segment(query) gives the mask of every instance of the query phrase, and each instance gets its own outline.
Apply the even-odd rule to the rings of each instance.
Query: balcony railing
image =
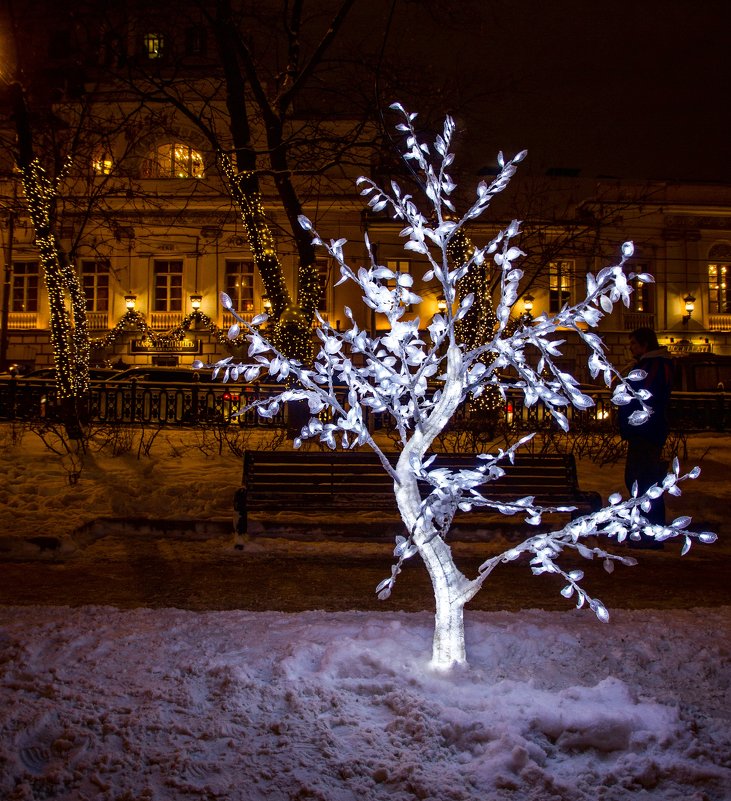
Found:
[[[106,312],[87,312],[87,319],[89,330],[94,331],[101,331],[109,328],[109,313],[105,311]]]
[[[181,311],[173,312],[166,312],[154,311],[148,313],[148,323],[151,328],[160,331],[166,331],[177,326],[180,322],[184,315]]]
[[[645,312],[633,312],[625,310],[623,313],[623,322],[624,330],[631,331],[643,327],[649,327],[655,330],[655,316],[653,313]]]
[[[709,331],[731,331],[731,314],[711,314],[709,317]]]
[[[10,312],[8,315],[8,329],[34,329],[38,328],[38,316],[37,312]]]

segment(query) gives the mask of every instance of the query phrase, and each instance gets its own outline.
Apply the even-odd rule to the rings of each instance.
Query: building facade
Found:
[[[240,313],[249,318],[267,310],[268,302],[241,216],[217,167],[217,153],[203,131],[181,108],[220,127],[219,143],[231,145],[221,68],[203,21],[188,15],[183,25],[170,26],[165,14],[150,17],[144,4],[128,2],[126,21],[94,18],[94,2],[86,18],[78,13],[71,29],[29,24],[20,53],[33,60],[35,72],[23,70],[44,91],[29,92],[33,101],[40,97],[69,130],[78,126],[86,141],[59,187],[55,233],[76,269],[84,291],[95,363],[190,364],[195,358],[211,362],[229,354],[225,334],[234,319],[220,306],[220,292],[227,293]],[[472,227],[468,234],[477,245],[486,242],[513,217],[524,219],[521,246],[526,253],[526,281],[515,314],[553,312],[583,296],[587,274],[616,261],[622,241],[635,242],[634,270],[653,276],[654,282],[636,282],[630,304],[602,320],[600,332],[616,365],[627,362],[626,332],[647,324],[679,359],[731,360],[731,186],[546,179],[545,202],[539,215],[534,202],[496,210],[496,216]],[[307,167],[315,148],[328,164],[315,178],[302,168],[292,179],[307,213],[323,237],[350,241],[345,251],[356,267],[365,263],[364,236],[367,231],[377,261],[395,271],[412,271],[422,303],[406,312],[426,325],[440,304],[437,288],[418,283],[425,269],[403,246],[396,223],[365,214],[354,182],[365,162],[337,154],[354,126],[335,115],[317,120],[301,111],[286,120],[287,143]],[[0,359],[28,368],[52,365],[50,314],[42,267],[18,174],[8,151],[0,154],[0,245],[4,270],[0,332]],[[337,267],[322,251],[316,262],[323,290],[319,313],[334,326],[344,325],[343,307],[352,307],[359,325],[375,332],[382,323],[363,306],[352,285],[340,284]],[[261,172],[261,200],[290,292],[295,295],[298,257],[271,164]],[[564,348],[565,363],[588,381],[578,343],[569,338]],[[261,119],[252,118],[254,140],[267,150]],[[167,104],[147,88],[176,87]],[[711,370],[701,383],[707,389],[720,374]],[[365,159],[375,169],[378,160],[372,151]],[[518,187],[517,198],[532,190]]]

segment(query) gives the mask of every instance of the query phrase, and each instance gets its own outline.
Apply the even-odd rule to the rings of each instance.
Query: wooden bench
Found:
[[[247,450],[244,454],[243,485],[235,494],[234,502],[236,535],[241,536],[248,532],[248,516],[250,512],[265,511],[272,513],[282,510],[299,511],[347,512],[381,510],[396,511],[392,479],[386,472],[376,454],[370,451],[317,451],[301,450],[263,451]],[[514,463],[504,462],[505,475],[482,489],[486,496],[498,500],[513,500],[530,495],[535,496],[537,504],[548,506],[576,506],[572,518],[601,508],[602,502],[599,493],[580,491],[574,455],[551,454],[533,455],[517,455]],[[473,468],[480,463],[475,454],[440,454],[430,467]],[[394,465],[398,454],[387,454]],[[424,484],[424,495],[429,491],[428,485]]]

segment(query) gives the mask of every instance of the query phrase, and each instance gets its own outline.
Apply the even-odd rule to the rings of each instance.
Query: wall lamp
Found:
[[[692,294],[688,293],[683,299],[685,306],[686,315],[683,316],[682,321],[683,325],[688,325],[695,307],[695,298]]]
[[[439,294],[437,298],[437,309],[439,313],[444,313],[447,309],[447,302],[443,294]]]
[[[527,294],[523,296],[523,306],[524,312],[530,314],[532,311],[534,303],[534,298],[531,294]]]
[[[202,300],[202,296],[199,294],[192,294],[190,297],[191,308],[195,311],[199,311],[201,306]]]
[[[262,308],[266,314],[271,314],[272,308],[272,303],[270,298],[265,294],[262,298]]]
[[[135,309],[136,301],[136,295],[132,294],[124,295],[125,305],[127,310],[131,311]]]

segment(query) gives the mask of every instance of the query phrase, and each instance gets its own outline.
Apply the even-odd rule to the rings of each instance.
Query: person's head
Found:
[[[631,332],[629,339],[629,344],[630,350],[634,358],[638,358],[651,351],[659,349],[659,345],[655,331],[651,328],[647,327],[641,327]]]

